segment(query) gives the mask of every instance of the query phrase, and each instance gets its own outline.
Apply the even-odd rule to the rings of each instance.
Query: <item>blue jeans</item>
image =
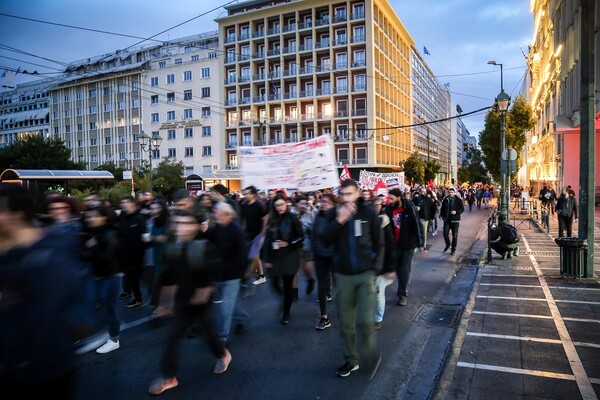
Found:
[[[238,323],[245,325],[250,319],[249,315],[242,306],[238,298],[240,287],[241,279],[234,279],[215,283],[215,288],[213,296],[213,301],[216,313],[216,329],[217,337],[222,341],[228,341],[232,323],[233,319]]]
[[[117,309],[118,301],[118,297],[122,289],[122,275],[118,274],[107,278],[99,278],[94,281],[95,286],[96,300],[101,303],[105,311],[108,324],[108,330],[111,339],[118,340],[120,332],[120,322]]]
[[[377,307],[375,313],[375,322],[382,322],[385,310],[386,300],[385,293],[386,287],[393,283],[393,279],[387,279],[385,275],[378,275],[375,283],[377,291]]]

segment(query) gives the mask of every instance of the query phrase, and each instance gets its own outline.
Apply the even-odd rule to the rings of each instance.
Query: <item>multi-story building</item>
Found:
[[[159,134],[163,139],[158,156],[171,158],[184,163],[186,176],[193,174],[208,176],[215,170],[224,168],[222,148],[224,144],[222,135],[223,119],[223,104],[220,96],[221,78],[221,70],[219,66],[218,35],[216,31],[175,40],[161,46],[159,55],[150,62],[149,69],[143,72],[141,77],[142,99],[142,122],[146,135]]]
[[[442,166],[436,182],[442,184],[449,180],[451,166],[457,164],[452,162],[450,149],[451,139],[451,121],[431,122],[447,119],[451,112],[451,98],[448,88],[440,84],[415,47],[411,48],[413,118],[415,125],[412,129],[412,140],[413,150],[417,150],[424,160],[435,160]]]
[[[531,10],[535,21],[533,38],[528,59],[531,76],[531,104],[538,122],[531,135],[528,157],[529,179],[535,193],[545,184],[554,184],[556,189],[570,184],[578,194],[579,182],[580,134],[581,70],[580,72],[581,30],[581,8],[579,0],[556,1],[552,0],[531,0]],[[596,143],[600,141],[600,127],[598,120],[600,113],[596,111],[595,118]],[[600,167],[597,163],[595,174],[595,181],[600,183]],[[600,65],[600,52],[595,52],[595,65]],[[596,106],[594,110],[598,110],[598,83],[596,83]],[[596,159],[600,159],[600,147],[596,146]],[[596,3],[596,15],[598,15],[598,7]]]
[[[335,143],[335,155],[339,165],[348,164],[353,174],[359,175],[357,169],[396,170],[412,151],[412,137],[410,128],[397,128],[412,124],[411,89],[411,57],[412,39],[386,0],[304,0],[300,1],[276,0],[255,0],[225,7],[229,15],[217,19],[225,56],[223,68],[224,77],[225,125],[224,130],[226,163],[232,168],[238,167],[236,147],[301,141],[320,135],[331,135]]]
[[[72,160],[87,162],[89,170],[106,163],[140,166],[143,160],[150,159],[155,167],[163,157],[172,158],[176,161],[184,161],[186,175],[194,173],[198,174],[223,167],[219,154],[220,138],[216,133],[221,131],[222,112],[217,86],[220,79],[217,31],[173,40],[167,43],[142,47],[94,57],[69,64],[66,73],[50,91],[50,133],[61,137],[72,150]],[[147,150],[140,147],[138,139],[142,132],[149,136],[158,133],[163,139],[161,146],[150,155]]]
[[[55,83],[55,79],[50,78],[21,84],[8,91],[0,92],[0,147],[8,145],[20,139],[32,136],[40,136],[47,137],[49,133],[49,99],[48,88]]]

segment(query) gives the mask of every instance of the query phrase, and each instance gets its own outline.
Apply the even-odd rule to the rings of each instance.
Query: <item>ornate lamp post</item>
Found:
[[[503,65],[494,61],[488,61],[488,64],[493,65],[499,65],[501,73],[501,91],[496,98],[496,102],[497,108],[500,114],[501,155],[501,173],[502,177],[501,181],[500,204],[500,209],[499,213],[507,218],[507,222],[509,222],[509,206],[510,202],[509,195],[510,172],[509,165],[509,158],[507,153],[507,155],[504,168],[502,168],[504,154],[506,149],[506,113],[509,107],[511,98],[504,90],[503,85]]]
[[[158,132],[153,132],[151,137],[147,135],[142,131],[138,138],[139,144],[142,151],[148,151],[149,165],[150,186],[150,190],[153,190],[153,186],[152,181],[153,180],[152,173],[152,155],[153,151],[158,150],[162,141],[162,137],[160,136]]]

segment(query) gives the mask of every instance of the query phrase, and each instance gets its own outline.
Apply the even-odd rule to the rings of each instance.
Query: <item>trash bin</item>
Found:
[[[587,255],[587,242],[573,237],[563,237],[554,239],[556,243],[560,248],[560,272],[562,276],[582,277],[586,269]]]

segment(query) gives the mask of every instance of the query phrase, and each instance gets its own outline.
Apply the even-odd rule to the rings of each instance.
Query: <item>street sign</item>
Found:
[[[123,171],[123,180],[131,180],[132,178],[132,172],[128,170],[127,171]]]
[[[517,158],[517,151],[512,148],[507,148],[503,151],[502,156],[502,160],[506,160],[509,159],[512,161],[516,160]]]
[[[517,172],[516,164],[516,160],[512,160],[510,161],[509,162],[509,170],[508,172],[509,174],[513,174]],[[504,173],[506,173],[506,165],[507,161],[505,160],[501,160],[501,171]]]

